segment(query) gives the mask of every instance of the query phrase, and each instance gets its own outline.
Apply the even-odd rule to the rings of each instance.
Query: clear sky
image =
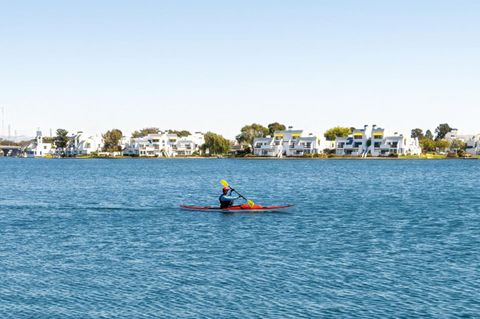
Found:
[[[434,129],[437,124],[446,122],[466,133],[480,133],[480,0],[430,0],[367,1],[353,0],[229,1],[143,0],[21,1],[0,0],[0,106],[7,107],[7,123],[20,132],[33,134],[37,126],[46,131],[60,127],[73,131],[102,132],[111,128],[119,128],[126,132],[149,126],[197,131],[211,130],[233,138],[244,124],[255,122],[266,124],[277,121],[313,132],[321,132],[334,125],[357,126],[376,124],[391,130],[407,131],[415,127]]]

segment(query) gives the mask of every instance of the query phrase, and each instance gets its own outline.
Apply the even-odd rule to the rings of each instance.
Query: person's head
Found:
[[[230,188],[224,187],[223,190],[223,194],[226,195],[228,193],[229,189]]]

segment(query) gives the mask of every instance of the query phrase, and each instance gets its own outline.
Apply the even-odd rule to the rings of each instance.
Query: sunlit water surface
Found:
[[[38,160],[2,158],[0,162],[0,318],[295,318],[350,317],[369,318],[448,317],[479,318],[480,311],[480,161],[335,161],[292,161],[198,160]],[[222,177],[260,204],[296,204],[294,208],[286,212],[270,213],[230,214],[183,211],[177,207],[181,204],[216,205]]]

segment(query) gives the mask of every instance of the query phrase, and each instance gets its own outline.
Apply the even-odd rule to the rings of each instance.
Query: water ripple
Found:
[[[0,301],[0,318],[345,318],[478,317],[480,309],[480,197],[477,184],[480,174],[478,161],[233,161],[227,160],[179,161],[78,161],[74,160],[36,161],[0,159]],[[268,204],[294,203],[296,207],[286,213],[232,214],[190,212],[179,209],[178,204],[215,204],[219,186],[217,181],[226,178],[257,202]]]

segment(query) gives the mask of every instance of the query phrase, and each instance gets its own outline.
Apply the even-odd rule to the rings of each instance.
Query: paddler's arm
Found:
[[[240,198],[240,196],[228,196],[224,195],[221,197],[222,201],[232,201],[236,200]]]

